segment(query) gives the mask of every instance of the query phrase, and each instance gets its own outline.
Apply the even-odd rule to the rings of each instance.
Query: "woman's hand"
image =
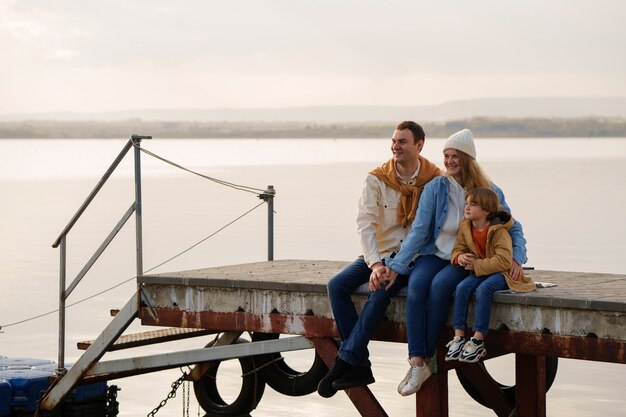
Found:
[[[398,274],[397,272],[390,269],[390,268],[379,263],[372,266],[372,272],[370,276],[369,283],[369,287],[370,291],[374,292],[380,289],[380,285],[386,284],[385,289],[386,291],[394,284]]]
[[[385,267],[386,271],[386,275],[387,279],[386,278],[387,284],[385,290],[389,289],[394,285],[395,281],[399,274],[395,271],[388,267]]]
[[[513,260],[511,268],[509,274],[510,278],[514,281],[516,281],[520,280],[523,276],[523,269],[521,265],[519,264],[514,260]]]

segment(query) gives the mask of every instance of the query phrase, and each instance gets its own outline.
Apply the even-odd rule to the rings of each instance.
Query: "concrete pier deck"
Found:
[[[146,309],[142,315],[143,324],[199,328],[228,327],[220,330],[240,330],[321,336],[337,336],[326,292],[327,280],[348,263],[337,261],[281,260],[141,276],[139,282],[149,296],[153,312]],[[490,328],[496,330],[506,329],[510,331],[618,341],[626,341],[626,275],[531,270],[526,272],[536,281],[554,283],[556,287],[538,289],[530,293],[499,292],[495,297]],[[378,339],[403,342],[405,300],[401,292],[387,310],[387,321],[378,333]],[[626,352],[621,351],[616,357],[581,358],[626,363]],[[246,323],[232,323],[215,318],[235,312]],[[368,295],[364,291],[353,296],[357,304],[365,301]],[[276,316],[290,316],[290,320],[284,323]]]
[[[555,357],[626,364],[626,275],[532,270],[527,272],[536,282],[553,283],[557,286],[522,294],[505,291],[496,294],[490,324],[488,359],[510,353],[515,353],[516,385],[507,390],[491,378],[484,367],[443,361],[444,343],[450,338],[451,330],[444,332],[437,355],[438,373],[429,378],[416,396],[416,416],[448,417],[447,371],[455,369],[459,377],[471,382],[474,400],[485,402],[499,416],[508,416],[515,411],[518,417],[545,417],[545,393],[554,378],[556,367]],[[142,289],[143,303],[139,312],[142,324],[203,329],[224,332],[252,332],[302,335],[310,339],[317,352],[329,366],[338,351],[334,340],[338,335],[326,292],[326,285],[330,277],[343,268],[348,262],[301,260],[282,260],[140,276],[138,281]],[[392,300],[383,321],[375,333],[373,340],[406,342],[405,299],[402,292]],[[362,416],[387,416],[366,386],[346,391]],[[353,298],[358,308],[367,300],[367,291],[354,293]],[[470,305],[470,326],[473,312]]]

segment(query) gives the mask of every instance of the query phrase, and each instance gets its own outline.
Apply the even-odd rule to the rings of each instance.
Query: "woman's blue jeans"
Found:
[[[473,293],[476,292],[474,331],[482,332],[486,334],[489,329],[489,323],[493,298],[496,291],[504,290],[508,288],[505,278],[502,273],[497,273],[489,276],[478,277],[473,274],[462,280],[456,288],[453,321],[452,325],[454,329],[466,330],[467,324],[467,320],[469,301]]]
[[[409,357],[419,356],[424,358],[433,356],[442,331],[446,323],[449,311],[451,297],[458,283],[470,273],[460,267],[453,266],[449,260],[445,260],[433,255],[418,256],[409,278],[406,302],[406,320]]]
[[[400,275],[388,291],[383,288],[370,294],[359,315],[357,312],[356,307],[351,297],[353,292],[361,285],[368,282],[372,272],[363,259],[359,258],[330,279],[327,288],[332,310],[341,339],[341,344],[338,357],[351,364],[357,366],[370,366],[369,357],[367,346],[373,334],[384,315],[392,297],[398,293],[407,284],[407,277]]]

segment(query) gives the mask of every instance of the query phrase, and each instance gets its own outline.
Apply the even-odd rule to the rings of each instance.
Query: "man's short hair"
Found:
[[[425,133],[422,127],[418,124],[413,121],[403,121],[397,125],[396,130],[402,130],[407,129],[411,131],[413,135],[414,139],[414,144],[421,140],[425,142]]]

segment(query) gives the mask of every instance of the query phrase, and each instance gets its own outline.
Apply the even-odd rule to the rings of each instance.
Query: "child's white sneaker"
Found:
[[[445,361],[458,360],[461,354],[466,343],[466,340],[461,336],[456,336],[445,346],[449,348],[447,352],[445,357]]]
[[[459,357],[459,362],[473,363],[477,362],[487,354],[484,341],[472,337],[465,345],[462,352]]]

